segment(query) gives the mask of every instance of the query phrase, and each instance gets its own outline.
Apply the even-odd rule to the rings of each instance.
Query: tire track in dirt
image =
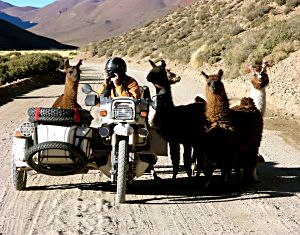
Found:
[[[96,171],[92,171],[87,174],[62,177],[53,177],[30,173],[27,190],[19,192],[13,191],[10,180],[10,171],[11,139],[13,131],[22,121],[27,120],[27,111],[29,107],[40,106],[49,107],[58,95],[62,93],[64,87],[55,85],[35,90],[25,95],[18,96],[11,102],[0,107],[0,119],[2,131],[0,140],[2,155],[0,159],[0,232],[4,235],[35,234],[58,234],[62,235],[77,234],[148,234],[152,235],[163,234],[168,235],[193,234],[298,234],[300,230],[299,220],[300,216],[299,182],[300,178],[299,150],[289,145],[275,132],[266,130],[260,151],[266,159],[266,164],[258,169],[259,175],[262,182],[247,191],[243,190],[224,192],[218,189],[218,174],[214,179],[212,188],[205,192],[201,188],[201,182],[189,182],[184,172],[180,172],[177,184],[172,184],[170,180],[171,160],[167,157],[160,157],[156,168],[162,178],[160,182],[154,183],[148,174],[137,179],[133,188],[127,195],[128,202],[118,207],[114,207],[114,189],[106,184],[108,178]],[[174,101],[179,104],[189,103],[196,93],[202,91],[200,83],[183,78],[182,83],[174,84]],[[101,68],[96,64],[89,64],[87,61],[83,67],[83,73],[88,75],[80,84],[90,82],[97,89]],[[145,80],[145,71],[136,72],[136,76],[142,79],[141,84],[149,85]],[[84,95],[79,91],[79,103],[83,105]],[[135,76],[129,69],[129,75]],[[150,84],[151,94],[153,89]]]

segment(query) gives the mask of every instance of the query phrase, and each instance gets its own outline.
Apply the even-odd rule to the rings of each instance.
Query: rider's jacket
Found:
[[[102,95],[106,97],[115,97],[119,96],[124,97],[132,97],[136,99],[137,99],[141,98],[141,94],[138,83],[135,79],[131,77],[126,75],[127,76],[123,79],[121,84],[116,86],[114,84],[111,80],[109,84],[105,82],[103,82],[100,86],[99,90],[97,92],[99,96]]]

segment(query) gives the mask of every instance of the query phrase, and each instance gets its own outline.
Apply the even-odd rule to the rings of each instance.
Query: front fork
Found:
[[[122,135],[118,135],[114,132],[113,132],[111,140],[112,149],[111,154],[111,180],[112,184],[116,184],[117,180],[118,159],[118,144],[121,139],[128,138],[128,146],[129,144],[128,153],[127,168],[126,172],[128,181],[131,182],[133,178],[133,172],[134,152],[134,137],[135,135],[133,133],[127,136]]]

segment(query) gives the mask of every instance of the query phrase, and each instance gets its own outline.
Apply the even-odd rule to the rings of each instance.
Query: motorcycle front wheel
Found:
[[[117,177],[117,188],[115,202],[117,205],[125,202],[126,186],[126,164],[128,157],[128,141],[126,140],[121,140],[118,145],[118,158]]]

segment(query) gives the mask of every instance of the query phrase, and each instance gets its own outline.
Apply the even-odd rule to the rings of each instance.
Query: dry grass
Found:
[[[226,66],[225,73],[225,78],[235,78],[245,73],[245,64],[256,60],[269,59],[276,63],[286,57],[290,53],[300,48],[300,8],[297,4],[299,0],[293,0],[294,4],[288,14],[284,11],[290,1],[285,4],[270,0],[255,1],[237,0],[228,1],[220,0],[199,0],[192,5],[173,12],[167,16],[156,20],[142,28],[133,30],[118,37],[114,37],[82,47],[80,50],[96,57],[104,57],[116,55],[122,55],[140,59],[166,59],[179,64],[188,65],[198,68],[204,65],[215,66]]]
[[[22,55],[26,54],[39,53],[49,53],[58,54],[62,56],[63,57],[67,57],[71,59],[75,57],[77,54],[77,50],[16,50],[12,51],[0,51],[0,56],[3,56],[9,54],[13,52],[18,52],[22,54]]]

